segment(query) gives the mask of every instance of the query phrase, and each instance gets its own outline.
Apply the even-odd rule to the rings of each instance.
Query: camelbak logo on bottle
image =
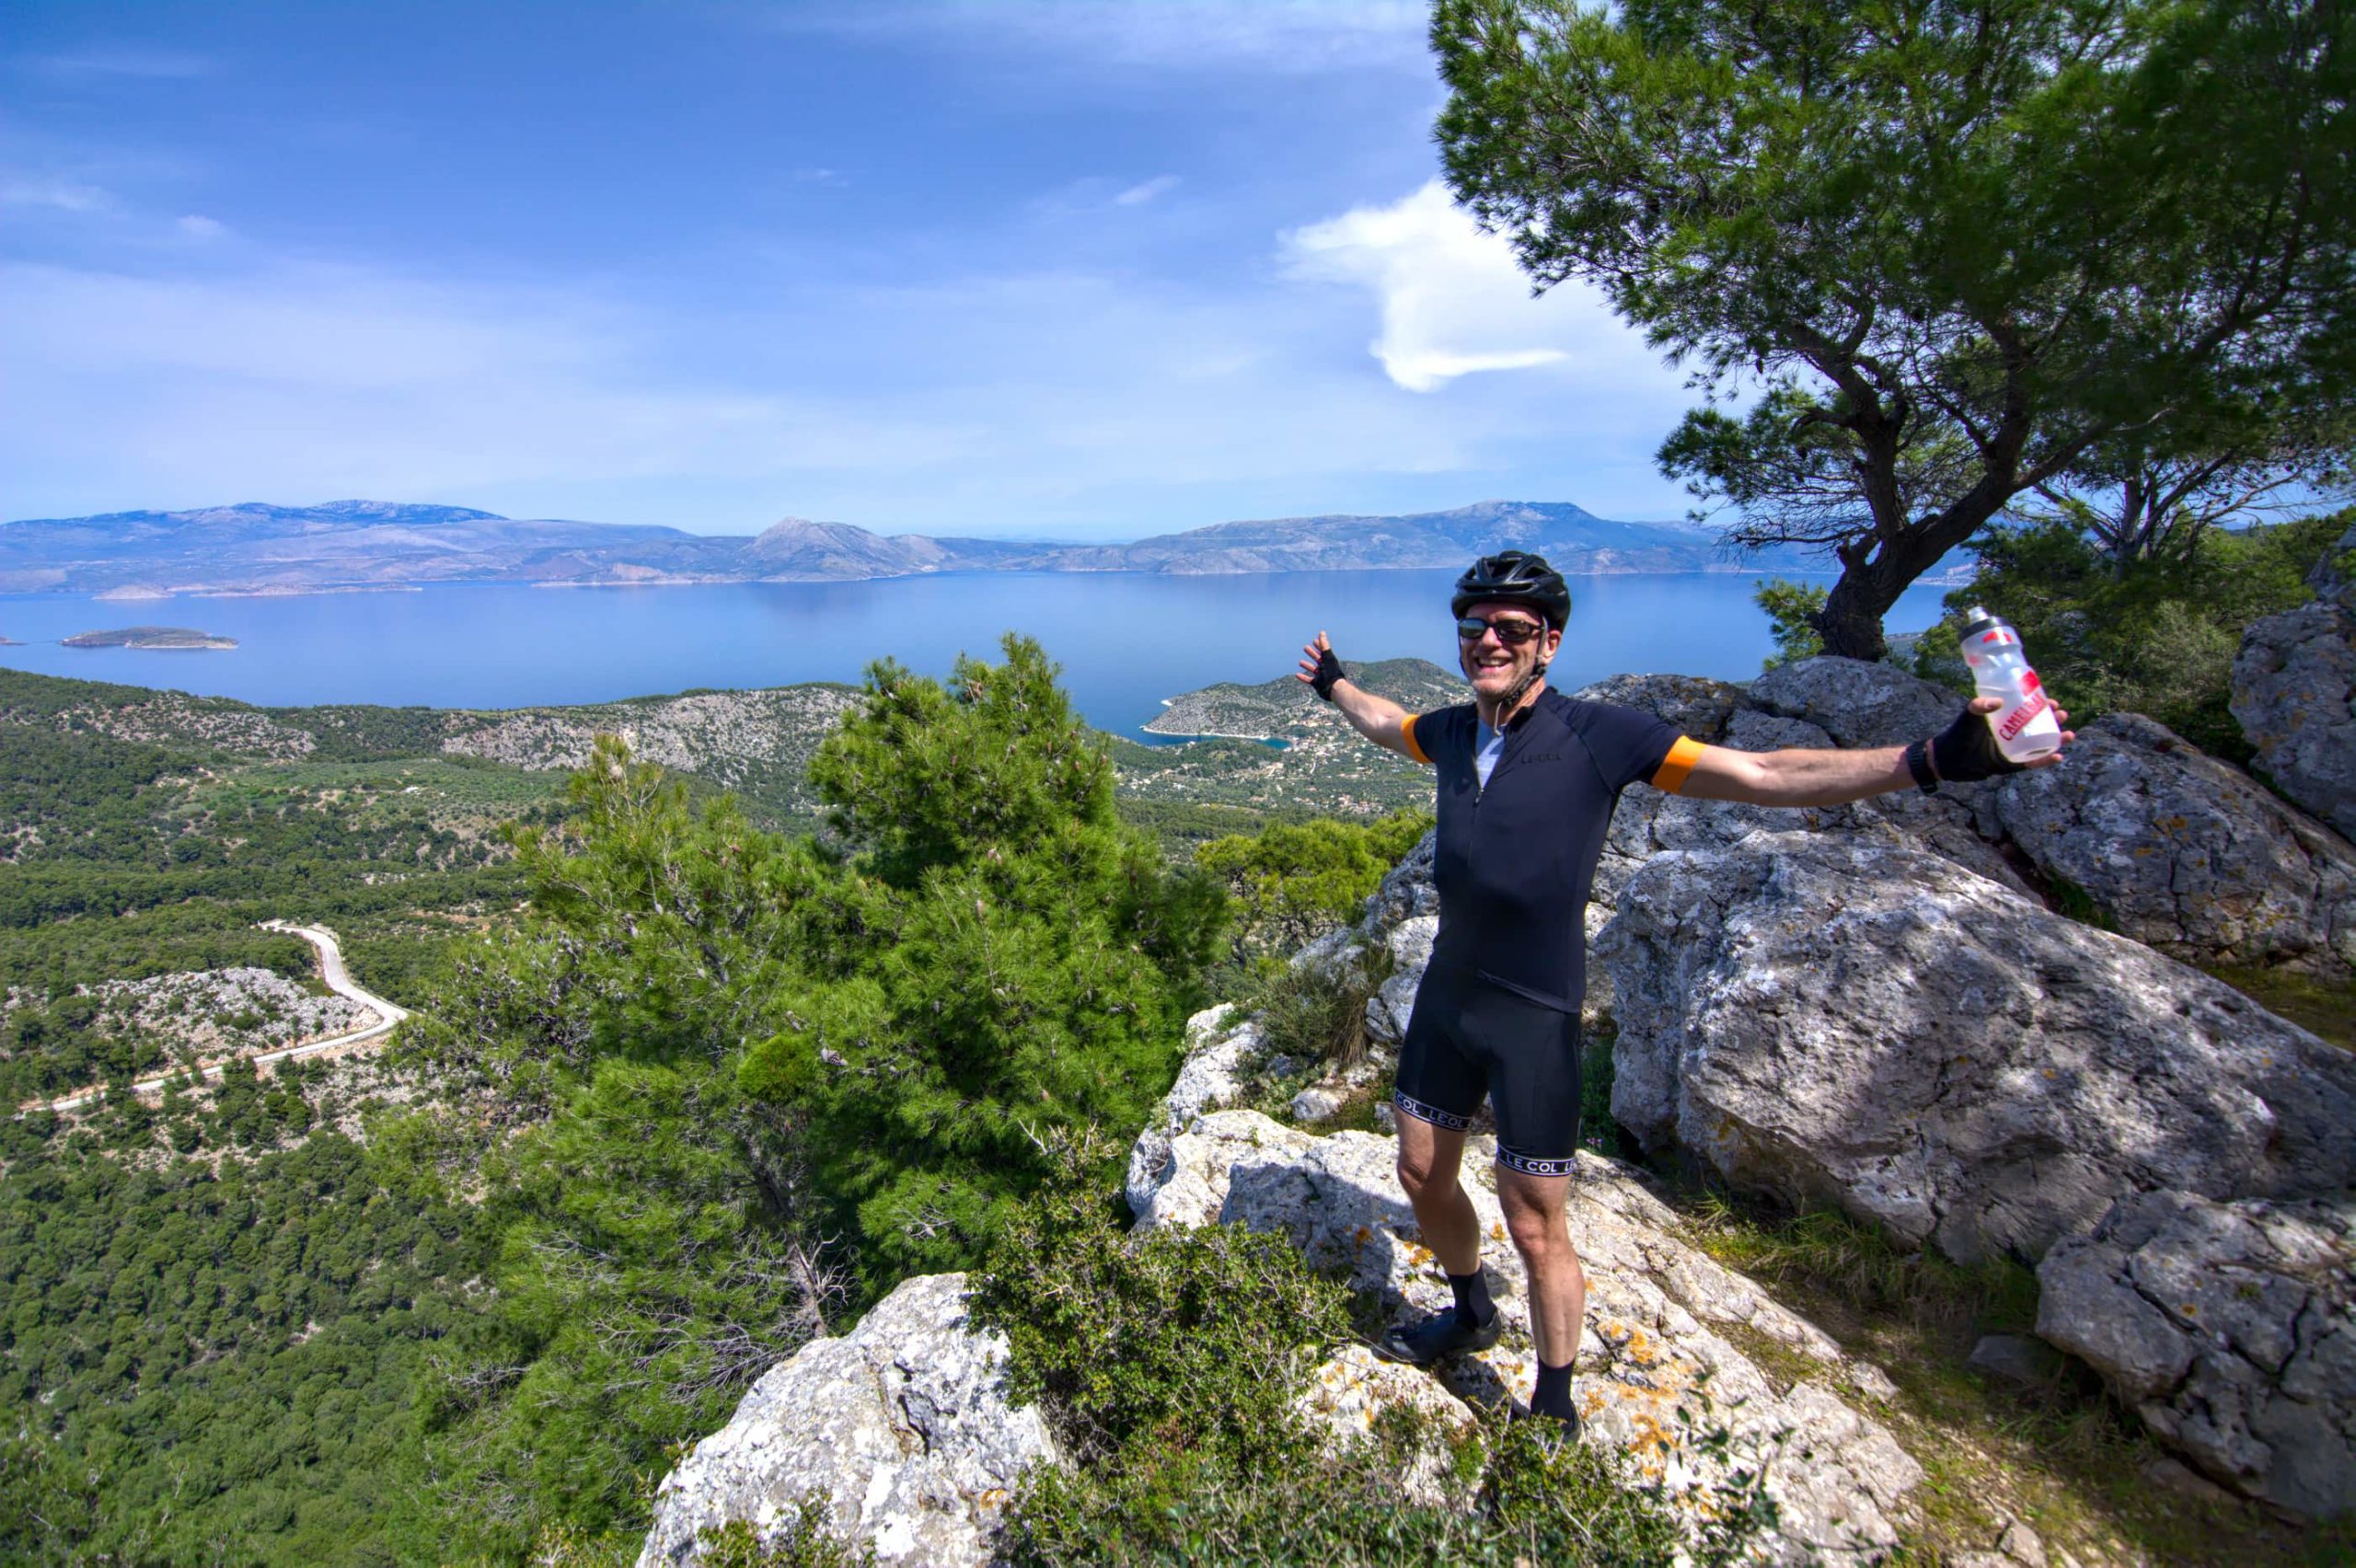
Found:
[[[1998,731],[1999,739],[2008,741],[2014,739],[2048,707],[2049,699],[2039,691],[2033,691],[2022,705],[2004,718]]]

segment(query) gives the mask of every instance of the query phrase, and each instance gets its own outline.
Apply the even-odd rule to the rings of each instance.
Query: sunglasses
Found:
[[[1543,623],[1520,617],[1501,617],[1486,620],[1476,617],[1464,617],[1457,621],[1457,632],[1461,641],[1477,642],[1484,632],[1494,630],[1501,642],[1508,646],[1520,646],[1538,639],[1547,630]]]

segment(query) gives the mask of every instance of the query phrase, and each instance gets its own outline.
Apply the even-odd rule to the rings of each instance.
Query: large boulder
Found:
[[[2076,885],[2122,933],[2187,962],[2286,965],[2341,974],[2356,964],[2356,847],[2232,768],[2205,755],[2156,721],[2133,713],[2107,716],[2082,731],[2062,765],[2008,776],[1996,792],[1996,813],[2009,838],[2048,875]]]
[[[2220,1202],[2176,1192],[2154,1192],[2122,1200],[2090,1234],[2057,1244],[2039,1268],[2038,1333],[2087,1361],[2165,1439],[2221,1483],[2299,1515],[2324,1519],[2356,1513],[2356,1192],[2293,1202]]]
[[[1999,1252],[2035,1262],[2062,1238],[2091,1227],[2116,1198],[2162,1187],[2222,1198],[2307,1195],[2356,1183],[2356,1059],[2265,1011],[2234,990],[2131,941],[2073,922],[1927,852],[1836,836],[1760,833],[1733,847],[1660,854],[1631,879],[1598,946],[1616,994],[1614,1118],[1650,1147],[1681,1146],[1739,1187],[1802,1205],[1830,1205],[1966,1262]]]
[[[2350,563],[2356,548],[2356,526],[2351,526],[2312,576],[2318,597],[2300,608],[2261,619],[2248,627],[2233,667],[2231,709],[2257,754],[2257,765],[2289,796],[2349,838],[2356,838],[2356,571]]]
[[[1943,730],[1964,707],[1964,699],[1952,691],[1887,664],[1822,654],[1779,666],[1755,678],[1748,687],[1748,704],[1778,715],[1805,721],[1823,730],[1843,748],[1875,747],[1906,744]]]
[[[1739,1470],[1761,1470],[1781,1519],[1763,1553],[1773,1561],[1872,1562],[1896,1544],[1899,1510],[1923,1473],[1884,1426],[1858,1406],[1895,1392],[1878,1369],[1850,1358],[1821,1331],[1678,1238],[1675,1216],[1623,1165],[1583,1152],[1570,1192],[1568,1229],[1586,1263],[1589,1290],[1576,1393],[1592,1441],[1616,1448],[1696,1527],[1724,1503]],[[1317,1137],[1245,1111],[1207,1114],[1174,1138],[1164,1179],[1141,1213],[1141,1228],[1230,1223],[1288,1236],[1313,1264],[1345,1272],[1353,1287],[1374,1293],[1391,1313],[1435,1311],[1452,1300],[1442,1270],[1426,1247],[1395,1178],[1396,1141],[1355,1131]],[[1484,1258],[1510,1332],[1496,1349],[1449,1364],[1445,1376],[1456,1395],[1491,1406],[1531,1386],[1536,1360],[1527,1335],[1527,1280],[1507,1237],[1494,1188],[1494,1143],[1479,1136],[1468,1141],[1463,1175],[1484,1234]],[[1342,1367],[1320,1377],[1347,1386],[1353,1412],[1364,1422],[1407,1393]],[[1771,1374],[1743,1345],[1766,1343],[1807,1370],[1796,1377]]]
[[[727,1426],[700,1442],[657,1488],[653,1526],[638,1560],[639,1568],[667,1568],[700,1558],[699,1532],[741,1518],[769,1538],[806,1497],[819,1500],[834,1530],[871,1541],[880,1562],[930,1568],[982,1564],[989,1560],[996,1519],[1024,1470],[1058,1457],[1038,1409],[1011,1407],[1004,1389],[1005,1340],[975,1331],[967,1321],[964,1274],[907,1279],[871,1310],[850,1335],[814,1341],[762,1377],[745,1396]]]

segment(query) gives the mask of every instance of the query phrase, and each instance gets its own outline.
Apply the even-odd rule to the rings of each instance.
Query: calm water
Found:
[[[342,702],[482,708],[599,701],[699,687],[745,687],[824,679],[856,682],[869,661],[887,655],[921,673],[944,674],[961,651],[995,660],[999,637],[1011,628],[1036,637],[1063,666],[1066,687],[1091,723],[1133,735],[1170,696],[1220,681],[1256,682],[1291,672],[1300,642],[1323,628],[1345,659],[1421,656],[1452,668],[1455,645],[1446,601],[1454,572],[1380,571],[1229,577],[992,573],[846,583],[550,590],[508,585],[454,586],[403,593],[101,603],[74,595],[0,595],[0,634],[27,645],[0,648],[0,664],[29,671],[218,695],[276,706]],[[1744,680],[1772,648],[1765,617],[1750,601],[1754,578],[1738,573],[1573,578],[1576,611],[1553,679],[1563,690],[1622,671],[1674,672]],[[56,640],[81,631],[141,624],[182,625],[238,639],[237,651],[73,650]],[[1888,618],[1892,630],[1920,628],[1937,617],[1940,589],[1914,588]]]

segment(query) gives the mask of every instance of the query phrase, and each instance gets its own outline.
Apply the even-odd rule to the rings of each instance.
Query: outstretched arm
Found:
[[[1704,746],[1678,792],[1698,798],[1762,805],[1796,807],[1833,805],[1916,786],[1902,746],[1851,750],[1793,748],[1757,754],[1716,746]],[[1985,729],[1984,716],[2003,706],[1995,698],[1974,698],[1964,716]],[[2059,750],[2020,766],[2031,769],[2059,764],[2063,754]],[[2075,735],[2066,730],[2062,737],[2065,746]],[[1931,754],[1934,760],[1945,749],[1934,744]],[[2056,709],[2057,718],[2066,721],[2067,713]]]
[[[1329,698],[1358,733],[1375,744],[1416,761],[1424,761],[1411,747],[1404,730],[1410,715],[1397,704],[1363,689],[1344,677],[1331,680]],[[1327,634],[1321,630],[1313,641],[1305,645],[1297,679],[1314,687],[1320,685],[1321,667],[1334,657]]]

